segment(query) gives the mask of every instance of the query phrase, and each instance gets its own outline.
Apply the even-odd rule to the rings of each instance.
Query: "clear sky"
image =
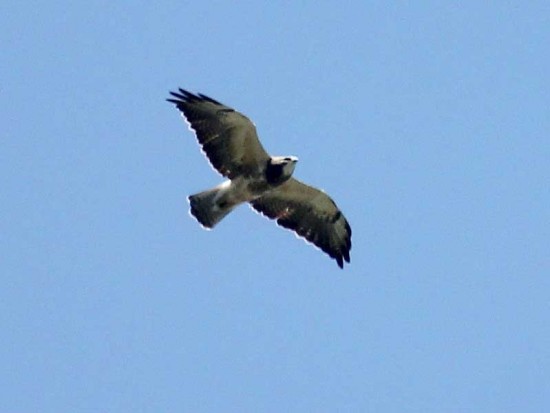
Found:
[[[43,2],[9,0],[0,7],[0,330],[0,412],[33,412],[541,412],[550,409],[550,2],[527,2],[343,2],[69,1]],[[255,122],[264,145],[272,154],[299,156],[295,176],[330,193],[353,226],[352,263],[342,271],[326,255],[242,205],[212,231],[204,231],[188,214],[186,196],[219,184],[223,179],[212,171],[176,109],[163,99],[177,86],[204,93],[247,114]]]

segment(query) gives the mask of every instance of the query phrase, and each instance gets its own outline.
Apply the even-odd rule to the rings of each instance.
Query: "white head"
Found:
[[[282,166],[282,171],[283,176],[287,176],[290,177],[294,171],[297,161],[298,163],[298,158],[294,156],[273,156],[271,159],[271,165],[278,165]]]
[[[298,158],[294,156],[273,156],[270,161],[268,167],[266,171],[266,175],[269,182],[277,183],[281,183],[285,181],[291,177],[294,171]]]

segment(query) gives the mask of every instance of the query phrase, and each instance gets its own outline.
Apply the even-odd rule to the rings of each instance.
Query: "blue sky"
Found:
[[[52,2],[7,2],[0,13],[0,125],[0,241],[2,284],[0,291],[1,365],[0,412],[212,412],[216,411],[499,412],[542,412],[550,407],[550,115],[550,8],[547,2],[272,2]],[[264,145],[272,154],[299,156],[295,177],[328,191],[353,225],[352,263],[342,271],[327,256],[243,206],[208,233],[188,216],[186,196],[218,184],[222,179],[211,170],[176,110],[164,100],[176,86],[202,92],[240,110],[255,121]]]

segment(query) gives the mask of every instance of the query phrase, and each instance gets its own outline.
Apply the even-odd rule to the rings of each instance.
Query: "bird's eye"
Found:
[[[287,161],[291,161],[291,158],[287,157],[283,160]]]

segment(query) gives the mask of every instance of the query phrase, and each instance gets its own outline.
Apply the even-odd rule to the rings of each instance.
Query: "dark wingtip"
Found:
[[[206,95],[199,93],[198,92],[198,97],[200,97],[202,99],[218,105],[223,105],[223,104],[216,100]]]
[[[210,97],[200,93],[194,94],[182,88],[178,88],[178,92],[169,91],[170,95],[171,95],[177,99],[177,101],[166,99],[170,102],[175,103],[187,103],[205,101],[213,103],[219,105],[223,106],[223,104],[216,100]]]
[[[350,261],[350,259],[349,250],[345,249],[347,250],[343,250],[342,253],[344,259],[348,264]]]
[[[198,97],[192,93],[184,89],[180,88],[178,88],[179,92],[188,99],[190,100],[197,99]]]
[[[172,97],[176,98],[176,101],[167,99],[169,101],[173,103],[180,103],[184,102],[185,103],[200,100],[200,98],[184,89],[180,88],[177,88],[179,92],[169,91],[169,93]]]

